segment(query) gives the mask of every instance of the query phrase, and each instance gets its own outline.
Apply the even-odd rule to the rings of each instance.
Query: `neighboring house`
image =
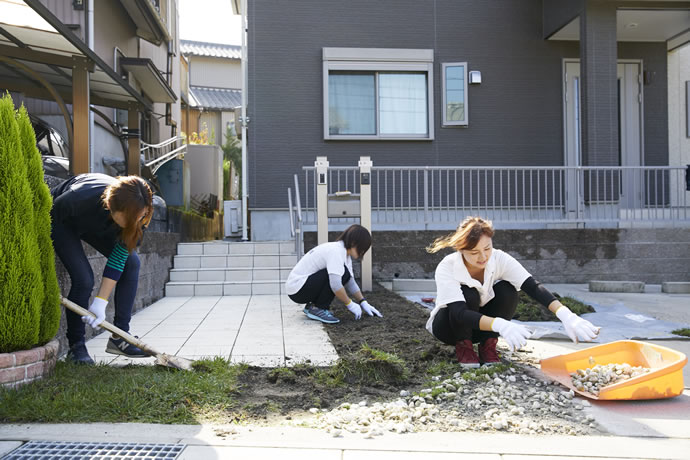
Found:
[[[226,142],[225,135],[228,126],[235,135],[235,108],[241,106],[241,48],[237,46],[186,40],[180,40],[181,53],[187,61],[189,76],[189,85],[188,100],[184,101],[183,118],[183,131],[188,135],[194,132],[198,133],[206,129],[211,143],[221,146]]]
[[[31,25],[5,24],[0,20],[0,46],[18,62],[32,62],[34,74],[10,63],[0,66],[1,88],[10,90],[22,100],[30,113],[52,124],[68,138],[73,136],[59,103],[55,103],[54,93],[62,95],[74,124],[73,166],[76,173],[91,171],[113,174],[140,173],[139,140],[151,144],[156,144],[179,135],[180,111],[180,76],[178,28],[177,0],[120,0],[98,1],[32,0],[18,1],[1,0],[0,7],[7,11],[28,6],[44,21],[50,24],[43,35]],[[83,59],[87,68],[84,79],[77,84],[77,74],[68,61],[66,67],[61,61],[73,57]],[[90,101],[92,121],[84,122],[84,117],[89,117],[88,108],[78,114],[71,104],[75,101]],[[87,132],[91,133],[86,149],[80,140]],[[48,91],[41,77],[53,89]]]
[[[313,166],[316,156],[327,156],[331,166],[356,166],[360,156],[370,156],[375,167],[433,167],[475,167],[474,173],[452,181],[439,175],[429,198],[440,210],[479,182],[490,191],[466,199],[463,209],[513,206],[550,207],[536,219],[531,212],[507,212],[522,227],[566,220],[589,226],[595,218],[591,211],[616,203],[615,213],[594,225],[616,226],[622,209],[638,210],[650,204],[651,196],[666,209],[689,203],[678,171],[642,172],[645,167],[683,164],[688,161],[686,133],[671,129],[677,157],[669,158],[669,126],[684,109],[684,105],[669,116],[669,100],[684,97],[686,75],[669,77],[669,64],[688,60],[675,56],[690,39],[690,2],[587,0],[381,0],[295,0],[288,2],[247,1],[248,35],[248,182],[252,239],[283,238],[288,230],[286,191],[298,173],[302,181],[303,205],[313,206],[313,182],[305,184],[303,166]],[[382,185],[383,191],[399,199],[393,208],[421,209],[406,198],[420,191],[401,188],[398,183]],[[406,226],[403,214],[401,223],[374,222],[374,229],[452,228],[459,222],[454,216],[438,225]],[[541,184],[531,186],[526,175],[513,172],[530,166]],[[422,176],[402,176],[405,183],[424,180]],[[507,189],[499,188],[499,180],[511,181]],[[553,167],[553,173],[540,171],[538,167]],[[612,168],[604,173],[592,167]],[[493,176],[495,167],[506,167]],[[491,201],[497,193],[502,202]]]

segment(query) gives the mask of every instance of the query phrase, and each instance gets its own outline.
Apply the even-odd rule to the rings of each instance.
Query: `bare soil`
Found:
[[[360,320],[354,320],[352,314],[336,301],[333,306],[333,312],[341,320],[338,324],[325,326],[331,340],[341,359],[340,365],[329,368],[322,368],[306,365],[280,369],[250,367],[242,376],[243,388],[237,396],[244,416],[257,421],[261,419],[275,419],[275,415],[290,418],[313,408],[331,409],[344,402],[374,401],[388,401],[398,398],[402,389],[413,393],[430,385],[432,375],[440,375],[444,378],[460,370],[455,361],[454,348],[444,344],[433,337],[424,327],[430,311],[376,284],[373,292],[367,294],[367,299],[383,314],[383,318],[370,317],[365,314]],[[400,359],[393,362],[376,358],[362,346],[388,353]]]

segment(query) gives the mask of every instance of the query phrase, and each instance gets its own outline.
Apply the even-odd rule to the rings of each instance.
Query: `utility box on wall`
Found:
[[[190,168],[186,161],[182,159],[174,159],[167,162],[160,167],[157,172],[158,181],[160,186],[161,192],[168,206],[182,207],[183,209],[188,210],[190,201]]]

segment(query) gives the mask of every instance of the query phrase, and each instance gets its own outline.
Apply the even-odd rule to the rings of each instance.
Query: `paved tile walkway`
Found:
[[[283,295],[254,295],[250,296],[221,296],[165,297],[133,316],[130,325],[130,332],[158,351],[191,359],[208,358],[218,356],[228,359],[233,363],[245,363],[258,366],[289,366],[308,360],[315,365],[331,365],[339,358],[329,339],[324,324],[306,318],[299,306]],[[92,357],[98,362],[114,365],[137,364],[152,364],[155,358],[132,359],[105,353],[105,347],[110,334],[103,333],[88,341],[86,345]]]

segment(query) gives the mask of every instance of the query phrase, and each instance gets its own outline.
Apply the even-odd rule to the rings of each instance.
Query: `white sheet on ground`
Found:
[[[682,324],[659,320],[630,309],[621,303],[605,306],[589,302],[596,312],[581,315],[586,319],[601,329],[599,336],[593,343],[608,343],[613,341],[629,339],[642,340],[680,338],[678,335],[672,334],[673,330],[690,327],[688,324]],[[562,325],[559,321],[531,322],[514,321],[524,325],[533,331],[532,339],[547,338],[552,338],[570,340],[566,334]],[[435,304],[422,301],[422,298],[433,298],[435,293],[405,293],[405,298],[432,310]]]

